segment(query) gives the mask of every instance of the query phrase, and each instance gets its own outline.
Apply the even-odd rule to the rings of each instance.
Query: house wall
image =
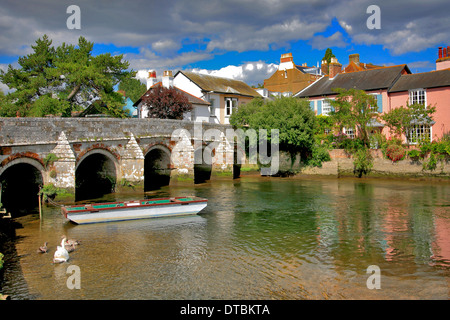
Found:
[[[183,74],[182,73],[178,73],[174,78],[173,82],[174,86],[179,88],[199,98],[204,98],[203,93],[201,89],[198,85],[193,82]]]
[[[432,140],[437,140],[443,137],[444,134],[450,132],[450,88],[446,87],[439,88],[430,88],[426,89],[426,101],[427,105],[436,106],[436,111],[433,116],[435,123],[432,127]],[[402,106],[406,107],[409,97],[409,91],[404,91],[400,92],[390,93],[389,98],[390,110]],[[389,136],[388,130],[386,127],[383,132]]]

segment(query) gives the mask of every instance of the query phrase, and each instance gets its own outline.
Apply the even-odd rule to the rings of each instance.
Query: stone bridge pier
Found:
[[[231,130],[231,126],[175,120],[143,119],[82,118],[0,118],[0,181],[3,186],[3,195],[7,198],[21,192],[25,185],[32,184],[43,186],[52,184],[58,188],[63,189],[77,200],[92,198],[107,193],[124,189],[148,191],[166,185],[176,183],[197,183],[205,181],[216,175],[235,177],[239,176],[239,167],[236,163],[236,146],[226,138],[227,129]]]

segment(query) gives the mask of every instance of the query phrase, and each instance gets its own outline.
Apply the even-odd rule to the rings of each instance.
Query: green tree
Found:
[[[122,80],[119,85],[119,90],[125,92],[125,97],[130,98],[133,103],[137,101],[147,90],[147,89],[146,85],[142,83],[138,80],[133,78],[127,78],[123,80]]]
[[[436,107],[432,106],[426,106],[422,104],[413,104],[411,105],[407,104],[406,107],[401,106],[393,109],[387,113],[383,114],[381,118],[394,134],[399,138],[400,138],[402,134],[405,135],[408,144],[413,141],[414,142],[423,142],[421,141],[416,141],[417,137],[411,136],[412,130],[411,130],[415,125],[422,124],[427,125],[431,125],[433,121],[433,115],[436,111]]]
[[[327,48],[324,56],[322,59],[322,61],[327,61],[328,65],[331,61],[331,58],[336,56],[331,52],[333,51],[329,48]]]
[[[261,129],[266,129],[268,134],[268,139],[270,142],[270,133],[271,129],[279,129],[279,140],[280,150],[284,150],[293,154],[299,152],[304,160],[310,156],[314,141],[314,126],[316,121],[314,112],[310,109],[308,101],[299,99],[292,97],[282,97],[266,103],[260,98],[254,99],[249,103],[240,106],[238,110],[231,115],[230,122],[234,127],[244,129],[251,128],[256,130]]]
[[[121,117],[125,116],[122,108],[124,104],[122,95],[114,91],[113,87],[122,80],[134,76],[133,72],[126,71],[129,66],[128,61],[122,61],[124,55],[112,56],[108,53],[92,56],[93,43],[88,41],[83,37],[79,37],[77,46],[64,43],[56,48],[52,46],[52,42],[46,34],[32,45],[33,52],[17,60],[20,68],[16,69],[9,65],[8,70],[0,73],[0,81],[7,85],[12,91],[6,96],[8,103],[6,107],[2,106],[0,113],[5,116],[43,116],[47,114],[54,114],[66,116],[70,116],[70,112],[74,110],[82,110],[95,101],[101,100],[110,115]]]
[[[330,101],[331,105],[334,109],[330,114],[335,124],[341,129],[345,127],[348,128],[356,128],[357,135],[367,149],[370,145],[370,138],[369,136],[370,122],[374,120],[378,117],[376,100],[373,96],[366,93],[362,90],[352,89],[344,89],[338,88],[334,91],[338,93],[335,99]]]

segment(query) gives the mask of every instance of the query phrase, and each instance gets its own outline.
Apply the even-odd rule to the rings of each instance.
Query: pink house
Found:
[[[336,94],[332,89],[337,88],[349,89],[354,88],[363,90],[376,97],[378,109],[380,114],[407,104],[420,103],[436,106],[436,112],[433,117],[435,122],[431,125],[418,123],[414,125],[412,137],[416,140],[408,142],[414,143],[421,138],[427,138],[431,140],[438,140],[445,134],[450,132],[450,64],[450,52],[447,47],[444,51],[440,47],[439,52],[439,58],[436,62],[436,71],[412,74],[407,65],[384,67],[354,72],[343,72],[322,77],[295,95],[296,97],[309,99],[311,108],[318,115],[326,115],[332,110],[328,100],[336,98]],[[374,122],[372,132],[381,131],[389,136],[390,132],[382,123]],[[354,132],[352,128],[347,128],[343,130],[349,137],[354,137]]]

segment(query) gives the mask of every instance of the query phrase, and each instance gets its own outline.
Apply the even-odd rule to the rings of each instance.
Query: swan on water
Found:
[[[63,238],[62,243],[61,241],[61,246],[57,246],[57,249],[54,255],[54,257],[53,262],[56,263],[66,262],[69,258],[69,254],[67,250],[65,248],[65,244],[66,238]]]

